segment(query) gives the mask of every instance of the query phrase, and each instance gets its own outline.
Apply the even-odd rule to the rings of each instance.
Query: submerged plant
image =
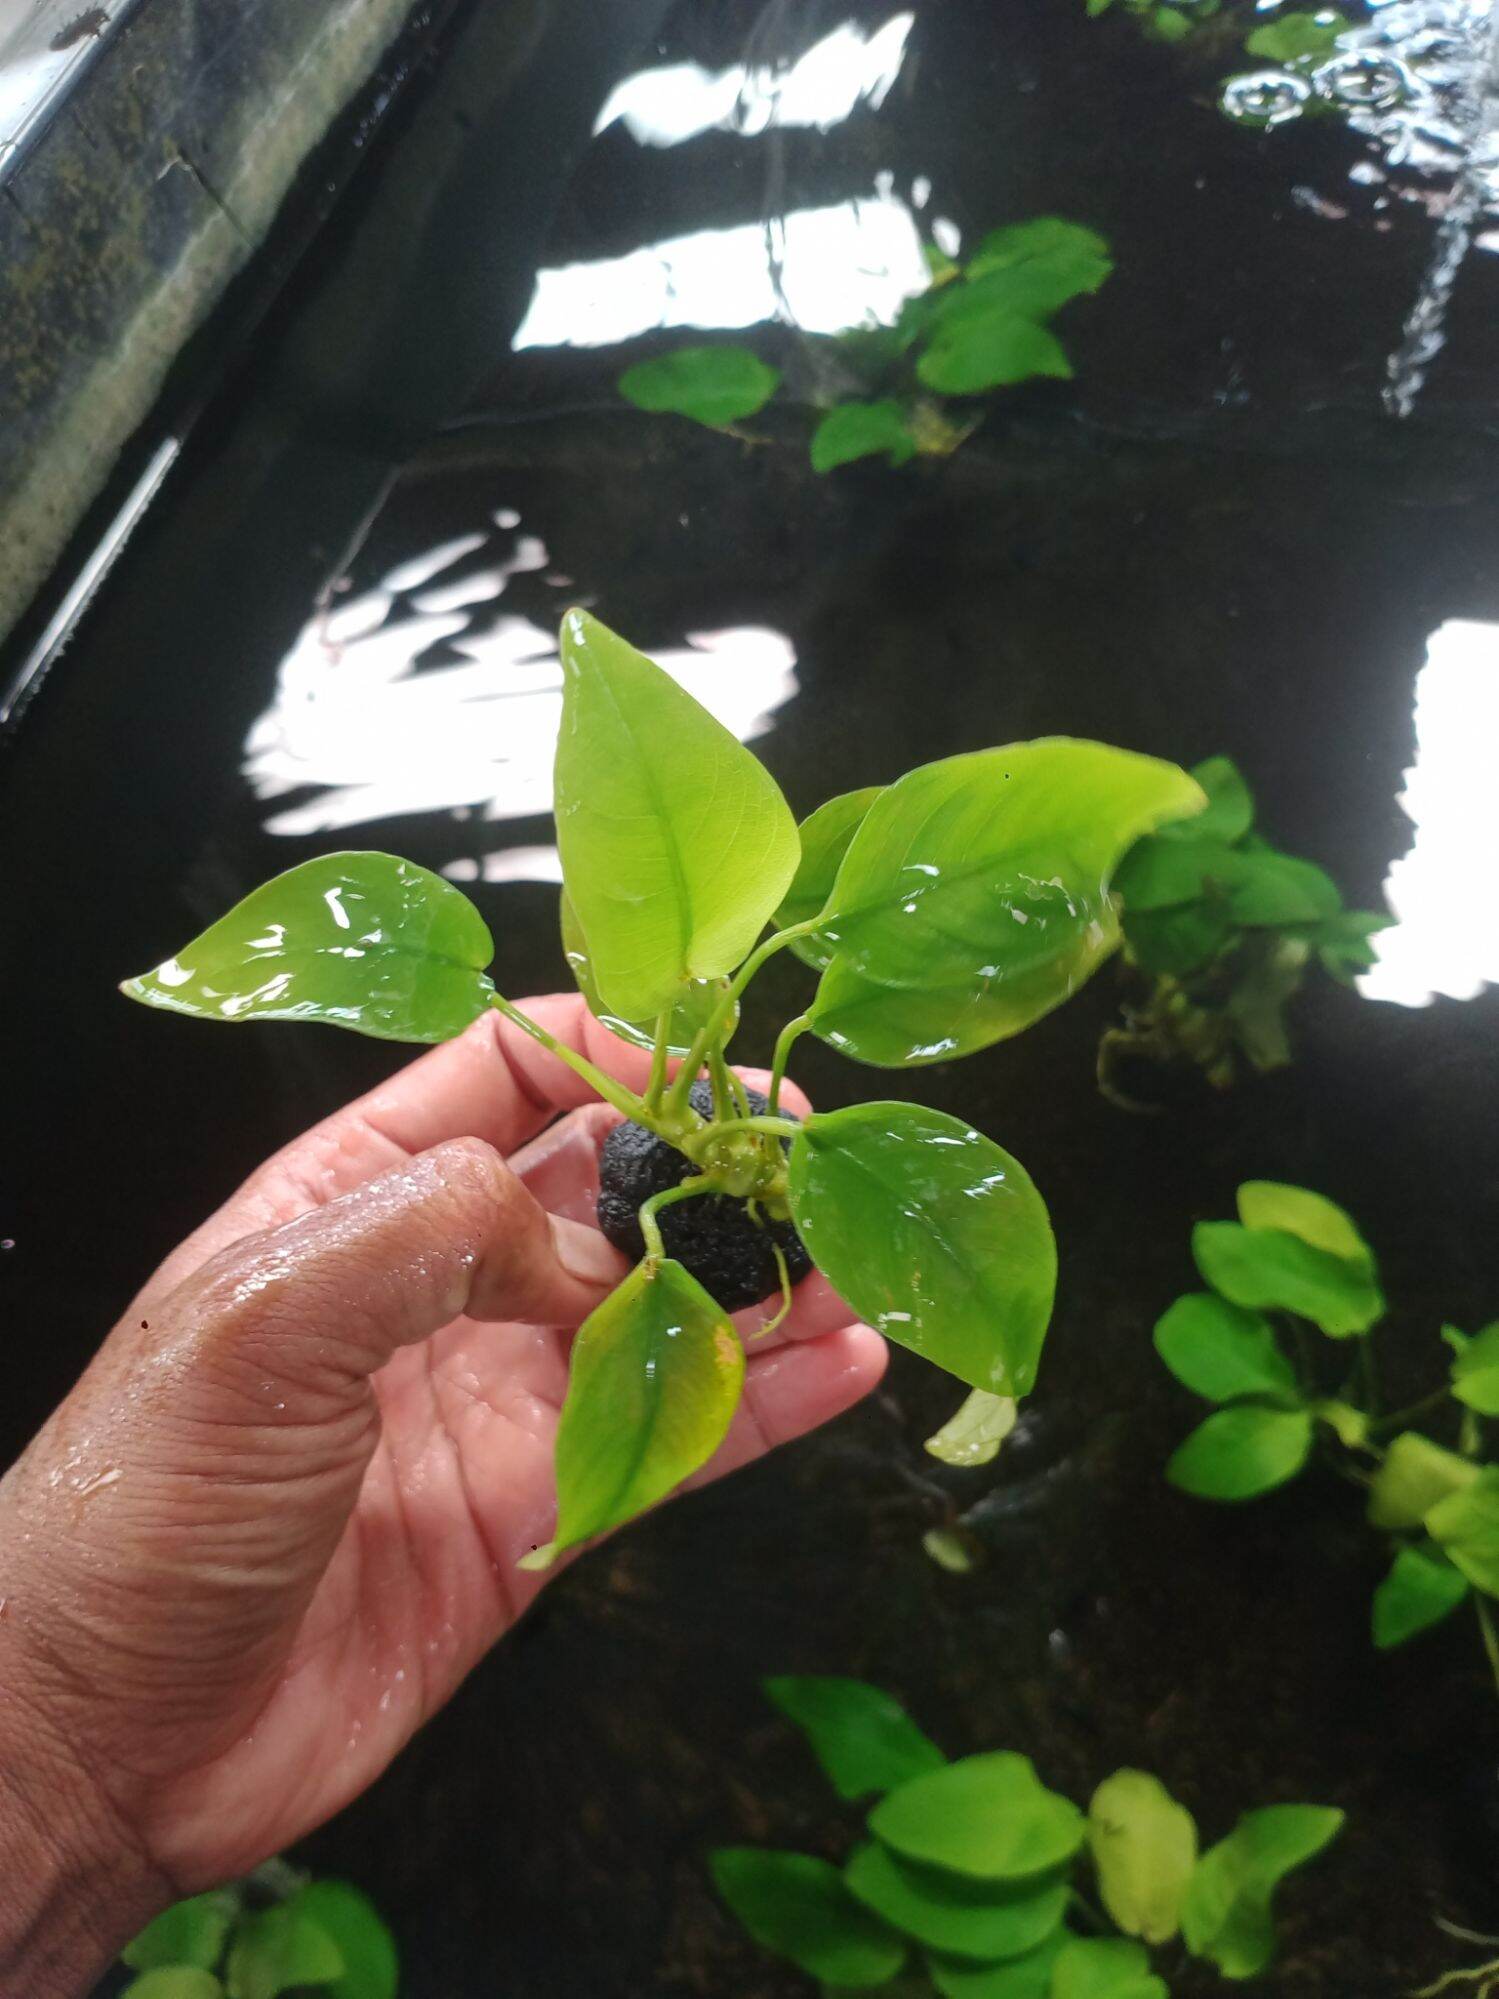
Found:
[[[1166,1476],[1184,1491],[1205,1499],[1239,1502],[1271,1491],[1295,1477],[1317,1454],[1366,1489],[1368,1524],[1390,1540],[1391,1566],[1372,1599],[1372,1638],[1381,1650],[1400,1645],[1471,1601],[1498,1687],[1499,1645],[1493,1605],[1499,1594],[1499,1464],[1493,1460],[1487,1422],[1499,1415],[1499,1322],[1470,1337],[1448,1325],[1441,1334],[1451,1352],[1445,1383],[1410,1408],[1384,1415],[1377,1405],[1371,1347],[1386,1306],[1373,1253],[1346,1212],[1321,1194],[1279,1183],[1250,1181],[1238,1189],[1238,1222],[1201,1222],[1193,1232],[1193,1257],[1210,1290],[1178,1298],[1154,1328],[1155,1349],[1172,1373],[1190,1390],[1217,1406],[1170,1458]],[[1410,1426],[1418,1415],[1443,1424],[1456,1449]],[[1347,1380],[1326,1384],[1327,1362],[1351,1354]],[[1335,1346],[1318,1347],[1311,1328]]]
[[[1126,1061],[1196,1068],[1216,1090],[1231,1088],[1243,1063],[1264,1074],[1292,1060],[1285,1014],[1313,963],[1345,985],[1375,962],[1370,938],[1391,922],[1390,917],[1345,909],[1339,889],[1322,868],[1278,851],[1254,831],[1254,803],[1248,786],[1232,760],[1219,755],[1194,767],[1192,774],[1208,797],[1207,809],[1190,818],[1161,826],[1140,841],[1120,865],[1115,884],[1123,904],[1124,964],[1132,992],[1124,1007],[1125,1025],[1106,1030],[1099,1047],[1098,1078],[1105,1096],[1127,1108],[1141,1108],[1122,1086],[1121,1067]]]
[[[136,1973],[120,1999],[274,1999],[288,1991],[326,1999],[395,1999],[399,1981],[398,1955],[392,1935],[367,1897],[348,1883],[332,1879],[314,1880],[280,1860],[269,1862],[245,1880],[177,1903],[149,1925],[122,1953],[122,1962]]]
[[[1071,362],[1048,322],[1072,299],[1098,291],[1112,270],[1107,242],[1090,229],[1060,218],[1043,217],[991,231],[961,265],[933,247],[928,254],[932,285],[905,302],[893,326],[856,327],[832,342],[842,375],[855,378],[865,393],[838,401],[822,415],[809,441],[812,467],[821,474],[863,457],[883,456],[896,466],[918,455],[948,455],[968,436],[976,420],[949,406],[948,397],[970,398],[1034,378],[1071,378]],[[645,411],[677,413],[710,427],[725,428],[765,407],[781,383],[779,374],[743,345],[690,346],[638,364],[619,376],[620,395]]]
[[[1272,1897],[1283,1877],[1318,1854],[1340,1831],[1344,1814],[1333,1808],[1288,1803],[1246,1812],[1225,1837],[1201,1853],[1195,1819],[1152,1774],[1122,1768],[1097,1786],[1087,1812],[1042,1783],[1029,1758],[1007,1750],[949,1760],[887,1693],[853,1679],[793,1676],[764,1683],[769,1700],[802,1730],[839,1797],[849,1804],[873,1797],[862,1839],[842,1868],[809,1854],[750,1847],[721,1848],[710,1857],[718,1891],[758,1944],[790,1959],[829,1990],[882,1988],[919,1964],[900,1990],[952,1999],[1169,1999],[1150,1952],[1177,1941],[1232,1980],[1257,1976],[1275,1955]]]
[[[1174,764],[1061,737],[953,756],[824,805],[800,828],[765,767],[667,674],[583,612],[570,612],[561,634],[564,681],[555,788],[566,955],[589,1008],[618,1036],[652,1050],[649,1084],[638,1094],[556,1039],[495,988],[486,972],[495,948],[479,911],[450,883],[391,855],[348,852],[305,863],[261,887],[171,959],[123,988],[145,1004],[221,1021],[315,1019],[395,1040],[441,1042],[493,1007],[581,1075],[628,1123],[605,1147],[600,1223],[641,1260],[578,1332],[557,1443],[558,1533],[532,1565],[636,1516],[706,1462],[723,1438],[740,1395],[745,1353],[727,1311],[780,1289],[811,1259],[858,1316],[986,1394],[1014,1398],[1031,1390],[1054,1298],[1056,1251],[1044,1203],[1019,1162],[964,1121],[905,1101],[856,1104],[796,1121],[779,1106],[789,1053],[807,1031],[862,1062],[901,1070],[980,1049],[1023,1030],[1086,980],[1118,942],[1110,879],[1118,859],[1150,827],[1202,804],[1196,783]],[[788,947],[821,975],[809,1005],[779,1032],[767,1098],[753,1101],[725,1059],[744,992],[763,964]]]

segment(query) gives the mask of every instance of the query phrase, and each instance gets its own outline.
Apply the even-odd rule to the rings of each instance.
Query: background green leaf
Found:
[[[984,282],[1001,277],[1009,281],[1010,291],[994,294],[1008,300],[1009,309],[1032,317],[1045,317],[1076,296],[1097,291],[1113,270],[1107,240],[1081,224],[1057,217],[1042,217],[994,229],[981,240],[966,263],[967,290],[974,291]],[[939,310],[954,309],[945,296]]]
[[[672,1491],[718,1449],[739,1401],[744,1371],[744,1350],[730,1321],[699,1283],[674,1259],[646,1260],[587,1318],[574,1343],[567,1394],[555,1446],[559,1512],[555,1543],[527,1558],[523,1566],[545,1567],[556,1554],[632,1519]]]
[[[321,1021],[378,1038],[435,1043],[451,1038],[485,1010],[494,987],[483,974],[495,951],[490,933],[475,907],[451,884],[415,865],[383,853],[343,851],[304,863],[260,886],[174,956],[149,972],[123,982],[122,991],[145,1004],[216,1021],[287,1019]]]
[[[907,1782],[879,1802],[869,1814],[869,1827],[876,1837],[909,1859],[985,1880],[1016,1880],[1041,1874],[1069,1859],[1082,1846],[1086,1831],[1083,1815],[1071,1801],[1043,1787],[1029,1758],[1010,1751],[974,1755]]]
[[[944,1754],[915,1724],[896,1700],[882,1690],[856,1679],[833,1676],[779,1676],[763,1682],[765,1694],[777,1708],[803,1731],[824,1773],[842,1798],[850,1801],[890,1789],[909,1778],[945,1764]]]
[[[813,1977],[835,1987],[878,1985],[897,1974],[908,1952],[904,1941],[851,1896],[838,1870],[824,1860],[797,1853],[742,1847],[719,1849],[709,1863],[718,1892],[757,1943],[791,1960]]]
[[[1365,1263],[1373,1270],[1373,1253],[1346,1211],[1324,1196],[1296,1186],[1266,1181],[1251,1181],[1241,1184],[1236,1195],[1239,1220],[1250,1229],[1284,1231],[1340,1259]]]
[[[911,1862],[874,1841],[857,1848],[845,1870],[845,1880],[856,1898],[904,1934],[943,1953],[986,1961],[1021,1956],[1041,1946],[1060,1926],[1072,1892],[1064,1869],[1018,1886],[979,1880]]]
[[[1205,833],[1191,838],[1180,832],[1168,839],[1169,827],[1137,843],[1124,858],[1113,881],[1127,911],[1135,916],[1194,903],[1213,892],[1222,892],[1236,860],[1235,849]]]
[[[228,1956],[226,1982],[229,1999],[278,1999],[278,1995],[299,1987],[329,1985],[343,1972],[343,1958],[332,1938],[316,1923],[286,1903],[245,1918],[237,1925]]]
[[[1150,1973],[1148,1952],[1138,1943],[1110,1938],[1088,1938],[1065,1943],[1054,1966],[1050,1999],[1170,1999],[1164,1982]]]
[[[1133,912],[1126,903],[1122,918],[1125,939],[1132,958],[1147,972],[1182,978],[1209,963],[1236,934],[1225,909],[1219,903],[1206,901],[1148,913]]]
[[[687,980],[720,978],[745,957],[797,872],[799,847],[794,820],[772,777],[747,749],[660,668],[584,612],[574,610],[562,621],[563,716],[556,757],[555,788],[558,840],[568,895],[585,936],[600,997],[624,1021],[650,1021],[679,1000]]]
[[[1473,1461],[1439,1445],[1418,1432],[1403,1432],[1392,1439],[1371,1482],[1367,1513],[1371,1525],[1387,1531],[1407,1531],[1419,1527],[1428,1513],[1439,1501],[1475,1482],[1480,1469]]]
[[[1439,1500],[1425,1516],[1426,1530],[1460,1572],[1488,1596],[1499,1596],[1499,1467],[1485,1467],[1471,1483]]]
[[[1280,1805],[1245,1813],[1233,1831],[1199,1860],[1183,1906],[1182,1929],[1188,1947],[1196,1956],[1210,1958],[1228,1978],[1248,1978],[1264,1970],[1273,1956],[1275,1941],[1272,1911],[1273,1891],[1286,1874],[1320,1853],[1341,1829],[1345,1815],[1336,1809],[1305,1805]]]
[[[1391,1649],[1439,1623],[1461,1604],[1470,1592],[1467,1580],[1434,1546],[1411,1546],[1398,1549],[1390,1571],[1375,1590],[1372,1605],[1372,1637],[1378,1649]]]
[[[1181,1905],[1197,1859],[1197,1829],[1192,1815],[1150,1774],[1125,1767],[1099,1784],[1088,1807],[1088,1838],[1103,1905],[1123,1933],[1155,1945],[1168,1941],[1179,1929]]]
[[[1281,1229],[1250,1229],[1236,1223],[1202,1222],[1192,1231],[1193,1256],[1204,1279],[1225,1298],[1244,1307],[1285,1309],[1311,1320],[1332,1338],[1366,1332],[1384,1312],[1384,1300],[1369,1262],[1336,1257]]]
[[[620,375],[617,385],[620,394],[634,405],[649,412],[679,414],[709,427],[720,427],[757,413],[775,392],[781,377],[748,348],[734,345],[694,345],[637,364]]]
[[[1022,1958],[984,1967],[932,1952],[928,1961],[933,1983],[944,1999],[1048,1999],[1054,1967],[1066,1939],[1064,1931]]]
[[[904,1102],[875,1102],[808,1118],[792,1142],[788,1170],[792,1213],[809,1254],[854,1312],[884,1333],[972,1385],[1005,1395],[1022,1395],[1032,1387],[1056,1289],[1056,1249],[1044,1203],[1019,1162],[973,1128],[944,1114]]]
[[[1484,1416],[1499,1416],[1499,1322],[1493,1322],[1467,1340],[1454,1328],[1444,1328],[1443,1336],[1456,1354],[1451,1370],[1451,1393],[1463,1404]]]
[[[168,1966],[191,1966],[211,1971],[218,1965],[229,1931],[241,1907],[238,1895],[227,1887],[180,1901],[160,1915],[121,1951],[121,1961],[131,1969],[144,1970]]]
[[[1321,62],[1334,52],[1339,35],[1350,27],[1348,20],[1334,8],[1316,12],[1286,12],[1256,28],[1247,36],[1244,45],[1248,53],[1280,64],[1289,65],[1301,62]]]
[[[223,1999],[224,1987],[216,1976],[200,1967],[175,1965],[150,1969],[130,1981],[121,1995],[121,1999]]]
[[[1227,756],[1214,756],[1190,767],[1190,774],[1206,795],[1208,803],[1203,811],[1179,822],[1169,822],[1161,826],[1153,837],[1166,840],[1208,838],[1233,844],[1251,830],[1254,818],[1254,802],[1249,787],[1235,764]]]
[[[327,1999],[396,1999],[399,1982],[399,1957],[392,1934],[369,1898],[353,1885],[336,1879],[322,1879],[306,1884],[287,1903],[294,1914],[309,1919],[333,1941],[343,1961],[342,1973],[326,1985]]]
[[[1179,1297],[1155,1325],[1154,1344],[1159,1357],[1182,1384],[1207,1400],[1221,1403],[1244,1395],[1298,1396],[1297,1376],[1268,1321],[1260,1314],[1232,1304],[1213,1293],[1199,1292]]]
[[[837,405],[825,414],[812,435],[810,450],[812,469],[823,474],[847,463],[875,455],[886,455],[892,467],[906,463],[916,452],[916,442],[909,429],[905,405],[892,398],[872,402],[850,401]]]
[[[800,859],[797,871],[773,920],[776,928],[789,928],[817,918],[826,905],[847,848],[882,787],[871,786],[830,798],[799,826]],[[818,935],[796,940],[791,949],[814,969],[823,970],[834,955],[833,947]]]
[[[559,918],[564,954],[579,990],[595,1017],[618,1037],[637,1047],[654,1048],[655,1021],[626,1021],[609,1011],[599,992],[582,928],[565,890],[560,895]],[[686,1055],[696,1035],[724,995],[726,981],[719,979],[710,981],[692,981],[682,988],[682,996],[673,1008],[668,1033],[668,1048],[673,1054]],[[729,1011],[729,1033],[737,1023],[739,1010],[737,1004]]]
[[[1014,1397],[995,1395],[986,1390],[974,1389],[951,1419],[937,1432],[925,1440],[925,1450],[943,1462],[957,1467],[974,1468],[992,1462],[1015,1425],[1018,1413]]]
[[[1073,369],[1059,340],[1048,328],[997,307],[991,311],[940,324],[916,364],[916,375],[925,387],[947,394],[969,395],[1035,378],[1071,379]]]
[[[1240,847],[1234,850],[1223,882],[1230,915],[1240,927],[1251,928],[1312,924],[1337,916],[1341,908],[1341,895],[1329,876],[1312,862],[1265,848]]]
[[[1197,1497],[1233,1502],[1255,1497],[1285,1483],[1303,1468],[1310,1451],[1315,1429],[1310,1413],[1241,1401],[1214,1412],[1176,1449],[1165,1468],[1169,1482]]]

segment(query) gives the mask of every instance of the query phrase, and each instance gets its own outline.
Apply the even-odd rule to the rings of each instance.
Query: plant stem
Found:
[[[649,1112],[658,1111],[666,1082],[670,1026],[672,1017],[672,1008],[662,1010],[657,1021],[651,1071],[644,1103]]]
[[[1445,1402],[1448,1398],[1448,1389],[1442,1388],[1436,1390],[1405,1408],[1382,1417],[1372,1427],[1371,1434],[1404,1427],[1410,1422]]]
[[[1495,1682],[1496,1691],[1499,1691],[1499,1635],[1496,1631],[1493,1613],[1486,1598],[1482,1593],[1474,1591],[1473,1602],[1491,1672]]]
[[[713,1092],[713,1122],[719,1122],[734,1119],[740,1114],[731,1079],[731,1074],[721,1047],[711,1047],[708,1052],[707,1064]]]
[[[802,1128],[797,1122],[788,1117],[771,1115],[767,1113],[716,1122],[711,1128],[711,1135],[715,1137],[731,1131],[735,1132],[745,1130],[762,1132],[788,1139],[794,1138]]]
[[[648,1258],[662,1259],[665,1252],[657,1216],[660,1210],[681,1200],[719,1192],[719,1183],[714,1175],[702,1174],[690,1178],[653,1196],[640,1208],[638,1216]]]
[[[807,1029],[810,1023],[810,1016],[805,1012],[787,1023],[779,1035],[775,1047],[768,1097],[768,1111],[774,1115],[779,1109],[780,1091],[791,1050],[795,1042]]]
[[[814,919],[774,933],[751,952],[732,979],[694,1040],[676,1080],[666,1098],[667,1112],[680,1114],[686,1105],[689,1089],[703,1067],[709,1048],[727,1046],[726,1024],[734,1008],[753,977],[770,957],[803,935],[811,934],[818,927]]]
[[[544,1028],[497,992],[491,994],[490,1004],[585,1080],[605,1100],[627,1117],[661,1133],[662,1128],[658,1118],[636,1094],[601,1070],[577,1051],[561,1043]]]

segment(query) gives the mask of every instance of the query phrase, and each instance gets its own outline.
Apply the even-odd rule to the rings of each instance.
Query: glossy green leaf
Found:
[[[340,1977],[344,1968],[342,1956],[332,1938],[316,1923],[286,1903],[245,1918],[236,1927],[227,1962],[226,1982],[228,1999],[278,1999],[278,1995],[303,1986],[328,1986]]]
[[[332,1940],[343,1961],[342,1972],[325,1987],[327,1999],[396,1999],[399,1983],[399,1957],[393,1936],[369,1898],[351,1884],[334,1879],[318,1879],[301,1888],[286,1905],[294,1914],[306,1918]]]
[[[1256,28],[1247,36],[1244,45],[1248,53],[1279,64],[1290,65],[1300,62],[1321,63],[1335,51],[1339,35],[1349,28],[1349,21],[1337,10],[1330,8],[1316,12],[1286,12]]]
[[[1009,1751],[972,1756],[907,1782],[878,1803],[870,1813],[868,1825],[877,1838],[908,1859],[984,1880],[1016,1880],[1042,1874],[1071,1858],[1082,1845],[1087,1831],[1083,1815],[1071,1801],[1043,1787],[1029,1758]]]
[[[1441,1622],[1463,1602],[1469,1593],[1468,1581],[1436,1548],[1429,1546],[1404,1546],[1397,1551],[1391,1569],[1375,1590],[1372,1605],[1372,1637],[1378,1649],[1391,1649]]]
[[[1211,1959],[1228,1978],[1254,1977],[1267,1967],[1276,1947],[1271,1897],[1283,1877],[1321,1852],[1341,1829],[1345,1815],[1339,1810],[1309,1805],[1270,1806],[1244,1815],[1232,1833],[1201,1857],[1189,1886],[1182,1913],[1182,1932],[1193,1955]]]
[[[546,1568],[558,1553],[633,1519],[667,1495],[711,1457],[722,1441],[740,1398],[744,1369],[744,1350],[728,1317],[691,1274],[673,1259],[645,1259],[586,1320],[573,1345],[570,1375],[555,1448],[559,1514],[555,1542],[525,1558],[523,1568]]]
[[[1231,1302],[1254,1309],[1286,1309],[1310,1320],[1332,1338],[1364,1333],[1382,1316],[1385,1302],[1369,1262],[1338,1257],[1282,1229],[1251,1229],[1235,1223],[1203,1222],[1193,1230],[1192,1244],[1195,1261],[1205,1281]]]
[[[989,283],[996,288],[984,297],[986,307],[991,299],[1024,316],[1045,317],[1076,296],[1096,292],[1112,271],[1108,242],[1100,235],[1082,225],[1058,217],[1042,217],[990,231],[980,242],[966,263],[967,285],[958,290],[973,293]],[[944,296],[939,311],[951,312],[955,306]]]
[[[135,1971],[170,1966],[190,1966],[212,1971],[218,1964],[230,1929],[240,1908],[239,1897],[232,1889],[221,1889],[179,1901],[151,1923],[121,1951],[121,1961]]]
[[[839,869],[823,930],[838,954],[821,984],[812,1012],[814,1029],[860,1060],[930,1060],[970,1051],[1022,1030],[1082,984],[1118,941],[1109,881],[1120,857],[1163,815],[1185,813],[1202,794],[1177,767],[1095,743],[1057,737],[953,757],[915,769],[880,793],[857,830]]]
[[[119,1999],[224,1999],[224,1988],[219,1979],[207,1970],[189,1965],[172,1965],[150,1969],[132,1980],[123,1990]]]
[[[718,979],[733,970],[749,951],[795,875],[800,852],[794,820],[772,777],[747,749],[668,675],[589,615],[578,610],[568,612],[562,626],[563,712],[555,770],[557,832],[567,891],[585,937],[599,994],[611,1012],[626,1021],[652,1020],[679,1000],[687,981]]]
[[[1167,828],[1139,842],[1122,861],[1113,884],[1131,916],[1189,905],[1224,889],[1236,860],[1235,850],[1222,841],[1206,835],[1194,838],[1181,835],[1167,839]]]
[[[1257,1496],[1287,1482],[1303,1468],[1312,1446],[1314,1427],[1310,1412],[1243,1402],[1215,1411],[1187,1437],[1167,1462],[1166,1476],[1172,1484],[1196,1497],[1235,1502]]]
[[[125,981],[120,990],[148,1005],[216,1021],[287,1019],[320,1021],[384,1039],[418,1042],[450,1039],[486,1009],[494,987],[482,973],[494,954],[493,940],[477,910],[455,887],[424,869],[384,853],[344,851],[301,864],[266,882],[155,970]]]
[[[1453,1327],[1443,1328],[1443,1337],[1456,1355],[1451,1370],[1451,1391],[1455,1398],[1483,1416],[1499,1416],[1499,1322],[1493,1322],[1468,1339]]]
[[[1088,1818],[1089,1844],[1103,1904],[1110,1917],[1125,1934],[1155,1945],[1169,1940],[1179,1929],[1182,1902],[1197,1859],[1197,1829],[1192,1814],[1176,1801],[1154,1775],[1122,1768],[1098,1786],[1090,1803]]]
[[[917,1727],[897,1701],[880,1689],[855,1679],[835,1676],[782,1676],[765,1680],[764,1691],[773,1704],[803,1731],[824,1773],[842,1798],[850,1801],[891,1789],[911,1777],[946,1764],[944,1753]]]
[[[971,395],[1034,378],[1071,379],[1073,370],[1061,343],[1049,329],[1028,319],[997,309],[991,312],[962,318],[938,326],[916,364],[916,375],[925,387],[946,394]]]
[[[578,988],[593,1015],[616,1036],[637,1047],[654,1048],[655,1022],[624,1020],[610,1012],[599,993],[585,937],[565,890],[558,904],[563,951]],[[698,1031],[703,1027],[725,993],[726,980],[688,982],[672,1012],[668,1036],[669,1051],[678,1056],[687,1054]],[[730,1010],[730,1030],[737,1024],[739,1013],[737,1004]]]
[[[1045,1205],[1020,1163],[971,1127],[947,1115],[910,1103],[876,1102],[808,1118],[792,1142],[788,1167],[791,1208],[798,1229],[815,1263],[856,1314],[885,1334],[974,1386],[1013,1397],[1032,1387],[1056,1289],[1056,1250]]]
[[[945,1954],[987,1961],[1022,1956],[1037,1948],[1060,1927],[1072,1892],[1064,1869],[1019,1886],[977,1880],[909,1861],[874,1841],[857,1848],[844,1870],[847,1885],[856,1898],[899,1931]]]
[[[823,474],[851,462],[875,455],[885,455],[892,467],[906,463],[918,449],[908,424],[908,413],[904,405],[893,398],[870,402],[850,401],[835,406],[821,419],[811,438],[810,453],[812,469]]]
[[[1183,820],[1162,825],[1154,837],[1165,840],[1190,840],[1207,839],[1234,844],[1252,829],[1254,817],[1254,802],[1249,787],[1235,764],[1227,756],[1214,756],[1191,767],[1190,774],[1206,795],[1207,804],[1204,810]]]
[[[1427,1531],[1462,1575],[1488,1596],[1499,1596],[1499,1467],[1485,1467],[1471,1483],[1439,1500],[1424,1517]]]
[[[926,1450],[941,1461],[955,1467],[974,1468],[992,1462],[1015,1425],[1019,1413],[1014,1397],[996,1395],[981,1389],[974,1389],[947,1424],[924,1442]]]
[[[1370,1524],[1386,1531],[1401,1532],[1415,1530],[1438,1502],[1474,1483],[1480,1473],[1476,1463],[1439,1445],[1418,1432],[1402,1432],[1391,1441],[1371,1483],[1367,1512]]]
[[[1297,1397],[1299,1393],[1295,1370],[1267,1320],[1212,1293],[1200,1292],[1179,1297],[1158,1322],[1153,1333],[1156,1351],[1167,1367],[1186,1388],[1212,1402],[1224,1402],[1245,1395]]]
[[[1143,914],[1124,907],[1122,920],[1125,940],[1130,956],[1147,972],[1182,978],[1210,963],[1236,935],[1231,919],[1219,901],[1205,901]]]
[[[791,1960],[810,1975],[833,1987],[870,1986],[883,1983],[898,1973],[908,1953],[905,1941],[850,1895],[840,1872],[826,1861],[794,1852],[741,1847],[718,1849],[709,1860],[719,1894],[758,1944]]]
[[[1054,1966],[1068,1936],[1061,1930],[1034,1951],[1022,1957],[989,1965],[979,1965],[937,1953],[930,1954],[928,1964],[933,1984],[944,1999],[1049,1999]]]
[[[776,391],[780,375],[747,348],[733,345],[694,345],[639,363],[620,375],[617,386],[622,397],[647,412],[679,414],[709,427],[720,427],[757,413]]]
[[[773,919],[776,929],[789,928],[817,918],[828,902],[839,870],[851,841],[883,787],[871,786],[830,798],[801,824],[799,831],[801,857],[794,879]],[[834,948],[818,935],[797,940],[791,947],[805,962],[822,971],[834,956]]]
[[[1093,1938],[1070,1941],[1060,1951],[1054,1969],[1050,1991],[1051,1999],[1170,1999],[1164,1981],[1151,1974],[1148,1953],[1140,1943],[1110,1938]]]

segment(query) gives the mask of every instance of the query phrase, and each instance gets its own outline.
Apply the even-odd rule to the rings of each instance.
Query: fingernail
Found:
[[[579,1281],[602,1288],[613,1287],[627,1274],[628,1265],[625,1259],[598,1230],[585,1225],[552,1216],[551,1224],[554,1246],[558,1261],[568,1274]]]

